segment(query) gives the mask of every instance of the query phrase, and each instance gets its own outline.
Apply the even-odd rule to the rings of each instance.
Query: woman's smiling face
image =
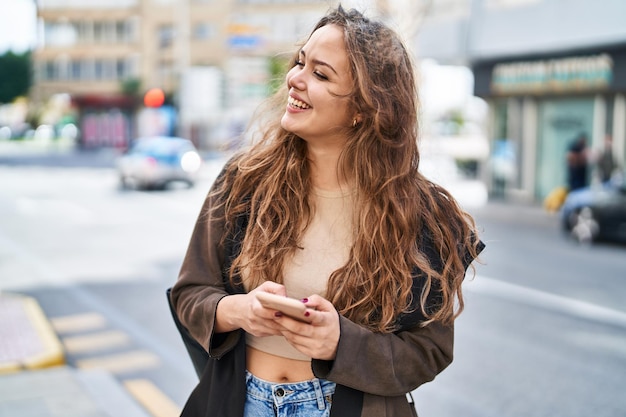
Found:
[[[287,74],[286,78],[289,89],[289,96],[286,110],[281,120],[281,127],[297,135],[311,144],[333,144],[342,146],[346,139],[343,132],[352,126],[356,113],[346,95],[350,93],[353,84],[343,33],[340,28],[334,25],[327,25],[316,30],[300,51],[295,65]]]

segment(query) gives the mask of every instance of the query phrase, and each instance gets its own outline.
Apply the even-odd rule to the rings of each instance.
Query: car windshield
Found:
[[[138,141],[132,149],[132,153],[160,155],[167,155],[179,152],[184,149],[191,149],[190,144],[183,140],[179,139],[169,139],[165,138],[161,139],[143,139]]]

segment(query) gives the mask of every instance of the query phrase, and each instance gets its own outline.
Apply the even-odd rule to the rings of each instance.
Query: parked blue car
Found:
[[[180,182],[186,183],[189,187],[193,186],[199,170],[202,164],[202,160],[196,148],[190,140],[176,137],[148,137],[135,140],[129,150],[117,160],[117,168],[121,186],[125,188],[152,189],[164,189],[171,183]]]
[[[620,179],[605,184],[588,187],[570,192],[561,208],[561,218],[563,229],[579,242],[591,242],[602,240],[621,241],[626,242],[626,183]]]

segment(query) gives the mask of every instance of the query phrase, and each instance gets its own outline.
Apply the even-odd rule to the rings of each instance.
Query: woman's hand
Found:
[[[333,360],[335,357],[340,334],[339,315],[335,308],[329,301],[318,295],[313,295],[303,301],[307,307],[311,309],[308,316],[311,320],[310,324],[301,322],[285,316],[275,317],[274,321],[281,325],[281,333],[287,340],[292,345],[300,352],[315,359],[328,360]]]
[[[221,299],[217,306],[216,319],[216,332],[226,332],[235,330],[240,328],[253,335],[259,337],[274,335],[280,335],[281,325],[276,322],[276,318],[273,311],[262,306],[255,296],[255,292],[263,291],[283,296],[287,294],[284,286],[270,281],[266,281],[257,288],[246,294],[229,295]]]

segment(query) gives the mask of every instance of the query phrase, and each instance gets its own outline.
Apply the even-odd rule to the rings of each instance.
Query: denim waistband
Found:
[[[293,383],[275,383],[263,380],[246,371],[247,394],[262,400],[270,401],[278,405],[282,404],[316,400],[320,409],[324,409],[325,405],[324,398],[333,395],[335,390],[336,384],[333,382],[321,379],[315,378],[305,381]]]

